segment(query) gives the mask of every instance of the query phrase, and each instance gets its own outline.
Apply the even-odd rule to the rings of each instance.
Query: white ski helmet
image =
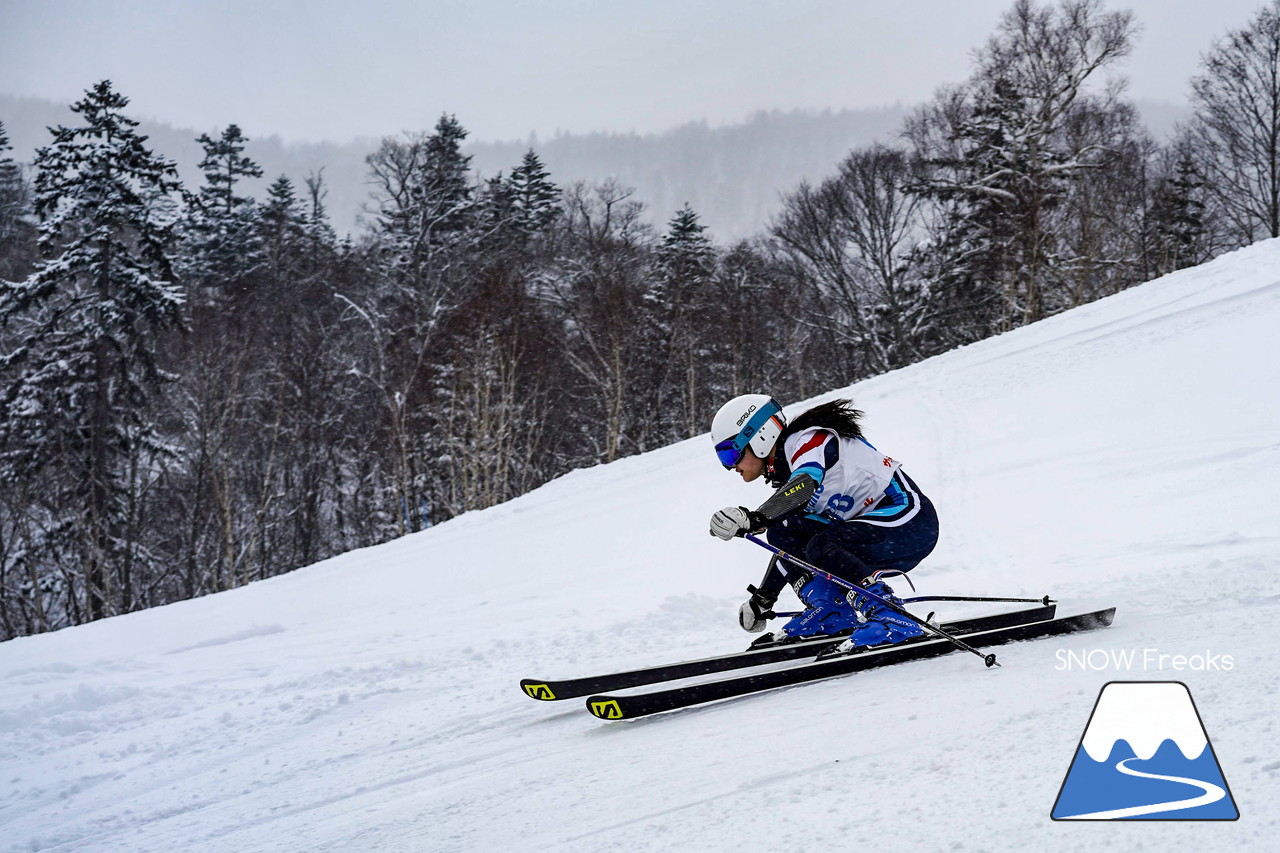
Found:
[[[761,394],[749,394],[735,397],[721,407],[713,418],[711,433],[719,461],[727,469],[732,469],[738,462],[748,446],[760,459],[767,459],[786,423],[780,404],[770,396]]]

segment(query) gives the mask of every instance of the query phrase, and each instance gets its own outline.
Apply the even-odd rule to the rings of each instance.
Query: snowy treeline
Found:
[[[243,191],[261,172],[236,125],[201,139],[203,182],[185,189],[127,114],[128,101],[105,80],[88,91],[24,175],[0,134],[0,638],[42,631],[244,584],[514,497],[564,472],[701,434],[714,407],[729,395],[762,389],[791,401],[1022,325],[1280,231],[1280,93],[1268,81],[1280,72],[1280,0],[1209,52],[1193,84],[1195,118],[1164,146],[1149,138],[1109,70],[1129,50],[1134,21],[1088,0],[1041,6],[1018,0],[974,62],[973,75],[913,112],[898,145],[853,150],[821,184],[796,187],[769,232],[731,246],[717,245],[687,204],[655,232],[631,190],[614,182],[558,186],[532,149],[506,172],[477,177],[463,148],[466,130],[449,114],[428,131],[385,140],[368,159],[371,220],[359,238],[338,240],[326,217],[324,173],[276,178],[262,199]]]

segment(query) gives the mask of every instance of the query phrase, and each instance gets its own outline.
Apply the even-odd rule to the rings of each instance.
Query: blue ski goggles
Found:
[[[751,440],[768,421],[782,410],[776,402],[771,401],[756,411],[738,434],[715,445],[715,449],[717,457],[724,468],[731,469],[741,460]]]
[[[731,469],[737,464],[744,454],[749,438],[739,443],[742,438],[742,433],[715,445],[715,450],[720,463],[727,469]]]

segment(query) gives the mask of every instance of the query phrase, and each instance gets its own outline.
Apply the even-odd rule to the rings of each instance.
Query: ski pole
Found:
[[[864,588],[851,583],[811,564],[797,558],[787,553],[752,534],[746,534],[744,538],[768,550],[787,562],[821,576],[837,584],[875,601],[889,609],[912,620],[913,622],[947,640],[960,649],[974,654],[981,658],[987,667],[999,666],[994,653],[985,653],[961,640],[943,629],[919,618]]]
[[[1040,604],[1046,606],[1055,602],[1049,595],[1038,598],[975,597],[971,596],[928,595],[903,598],[904,604],[937,601],[976,602],[1019,603],[1029,603]],[[803,611],[783,612],[768,611],[767,618],[789,618],[803,615]]]
[[[1015,598],[993,597],[952,596],[942,595],[931,595],[929,596],[918,596],[903,599],[904,603],[913,603],[927,601],[950,601],[983,602],[1032,603],[1042,604],[1046,606],[1055,602],[1050,596],[1046,595],[1041,598]]]

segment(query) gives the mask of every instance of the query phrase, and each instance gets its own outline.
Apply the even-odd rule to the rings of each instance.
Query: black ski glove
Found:
[[[752,593],[751,598],[740,607],[739,615],[740,624],[747,632],[756,633],[763,631],[767,624],[767,620],[773,616],[772,608],[777,599],[777,595],[762,592],[753,585],[748,585],[748,591]]]

